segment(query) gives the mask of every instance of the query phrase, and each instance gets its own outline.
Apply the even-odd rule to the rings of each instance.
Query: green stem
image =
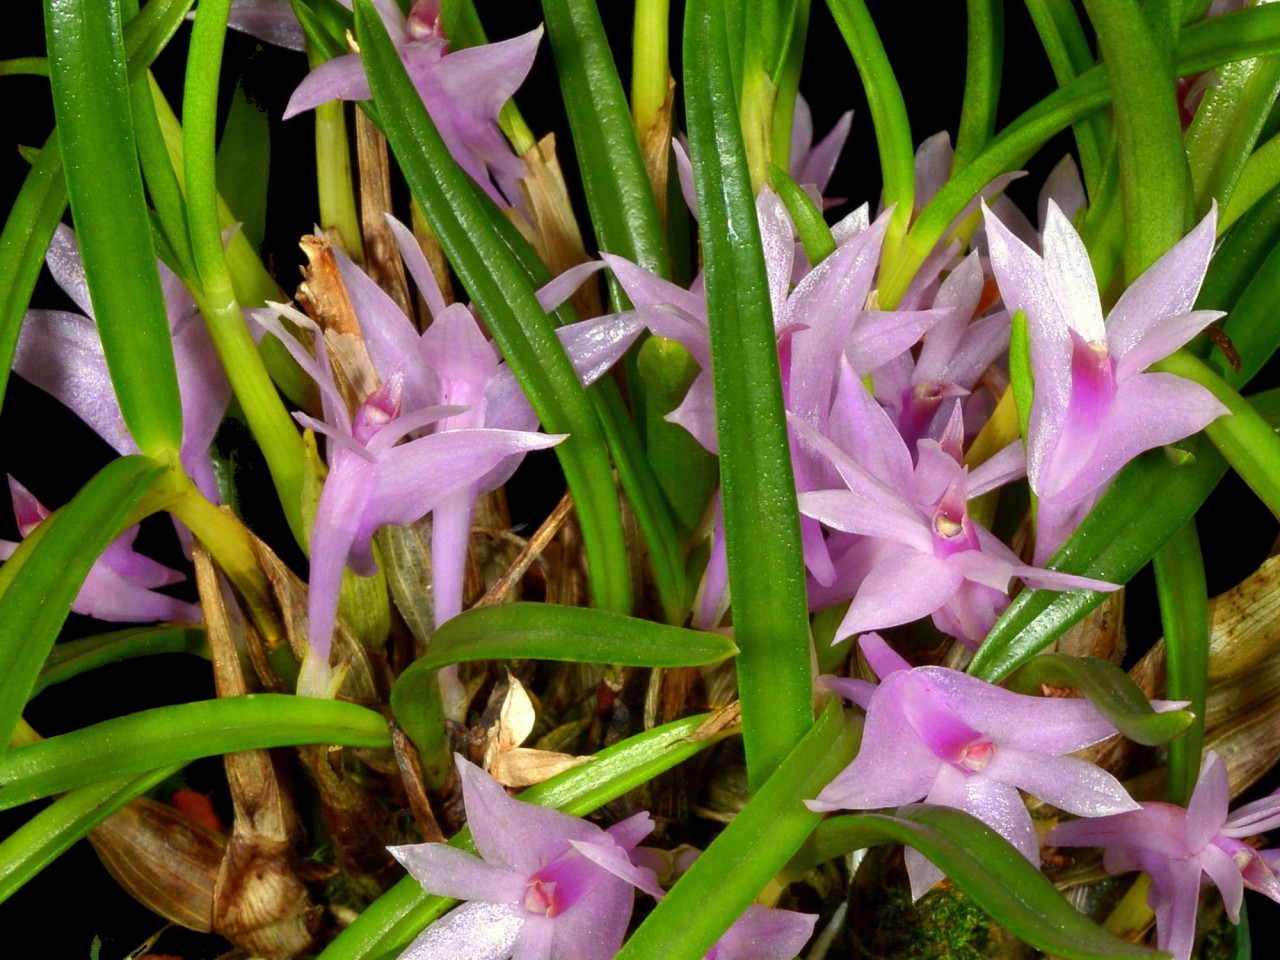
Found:
[[[993,0],[967,0],[968,44],[965,83],[953,168],[961,169],[981,150],[994,134],[1000,87],[1004,36],[1002,4]]]

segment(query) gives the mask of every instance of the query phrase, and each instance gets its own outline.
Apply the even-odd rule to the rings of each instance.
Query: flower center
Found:
[[[555,895],[556,882],[536,879],[529,879],[524,902],[525,908],[531,913],[543,915],[549,918],[556,916],[560,911],[560,905],[556,902]]]
[[[962,751],[958,762],[960,766],[973,771],[981,771],[990,761],[994,753],[994,743],[984,739],[975,741],[965,746]]]

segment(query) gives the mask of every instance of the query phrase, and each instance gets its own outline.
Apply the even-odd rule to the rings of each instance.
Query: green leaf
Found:
[[[1042,685],[1076,688],[1125,736],[1141,744],[1152,746],[1164,744],[1184,734],[1195,720],[1195,715],[1185,710],[1156,713],[1146,697],[1124,670],[1111,661],[1094,657],[1080,657],[1057,653],[1045,653],[1034,657],[1008,677],[1009,689],[1026,694],[1038,694]]]
[[[1141,7],[1133,0],[1085,0],[1085,6],[1097,32],[1111,90],[1125,221],[1125,273],[1131,282],[1182,237],[1190,217],[1189,174],[1184,151],[1172,68]]]
[[[46,660],[31,692],[33,698],[46,688],[107,664],[159,653],[185,653],[207,658],[209,654],[205,632],[202,627],[155,626],[128,628],[56,644]]]
[[[902,93],[868,9],[864,0],[828,0],[828,5],[853,56],[866,95],[874,126],[882,171],[884,203],[894,207],[885,241],[886,259],[891,259],[906,232],[914,210],[914,144]]]
[[[911,804],[888,814],[857,814],[834,817],[822,822],[805,848],[788,869],[789,876],[800,876],[809,866],[871,846],[897,842],[913,847],[937,866],[986,913],[1020,939],[1044,953],[1069,960],[1104,960],[1108,958],[1166,957],[1170,955],[1131,943],[1102,929],[1069,904],[1041,872],[1005,839],[975,817],[956,809]]]
[[[582,527],[592,592],[597,606],[620,613],[629,612],[631,604],[626,546],[622,535],[620,510],[605,445],[595,414],[525,274],[489,220],[471,182],[453,160],[412,85],[376,11],[364,0],[355,4],[357,35],[385,134],[414,195],[422,207],[451,264],[487,322],[506,359],[547,431],[569,433],[569,438],[555,448],[574,497]]]
[[[138,518],[133,513],[147,492],[165,474],[165,467],[140,455],[114,460],[93,477],[68,504],[53,514],[29,535],[0,570],[0,678],[0,742],[9,742],[39,673],[88,571],[107,544]]]
[[[444,727],[433,708],[438,698],[437,671],[446,665],[479,660],[530,659],[656,667],[696,666],[719,662],[738,652],[732,640],[721,635],[676,627],[598,610],[541,603],[511,603],[471,609],[447,621],[435,633],[428,653],[408,667],[394,684],[391,695],[392,712],[416,745],[427,752],[439,741]],[[435,757],[435,765],[449,762],[446,753]]]
[[[242,225],[242,229],[255,248],[261,247],[265,233],[267,202],[269,147],[269,119],[265,109],[249,100],[242,82],[237,85],[224,126],[216,157],[217,191]]]
[[[1058,84],[1062,87],[1095,65],[1094,56],[1075,8],[1070,0],[1027,0],[1026,4]],[[1095,197],[1103,167],[1102,155],[1107,136],[1106,118],[1100,112],[1075,123],[1073,129],[1080,158],[1083,179],[1090,197]]]
[[[800,847],[823,817],[804,806],[803,799],[814,797],[854,756],[860,736],[860,722],[847,720],[841,708],[833,700],[809,732],[668,893],[617,954],[618,960],[662,960],[673,957],[701,957],[707,952]]]
[[[1204,436],[1198,436],[1180,446],[1190,455],[1186,462],[1175,465],[1161,449],[1144,454],[1126,466],[1070,538],[1047,564],[1046,568],[1124,584],[1190,519],[1225,473],[1226,463]],[[1107,594],[1084,590],[1062,593],[1046,590],[1024,590],[1015,598],[977,650],[967,672],[995,683],[1039,652],[1101,602]]]
[[[45,0],[46,28],[52,90],[68,192],[96,320],[111,377],[125,422],[140,450],[152,455],[176,455],[182,439],[182,414],[168,322],[136,153],[119,8],[115,0]]]
[[[836,244],[831,231],[818,207],[793,178],[775,164],[770,164],[770,181],[785,205],[811,264],[815,266],[836,250]]]
[[[708,718],[707,714],[676,721],[627,739],[600,752],[590,763],[571,769],[522,792],[518,799],[582,816],[644,784],[720,739],[720,735],[704,736],[698,732]],[[406,877],[372,904],[323,951],[319,960],[368,960],[399,955],[427,924],[438,918],[454,904],[454,900],[427,894],[413,877]],[[454,846],[472,850],[469,832],[463,831],[449,842]]]
[[[669,278],[668,257],[657,207],[624,94],[595,0],[542,0],[548,38],[555,58],[562,94],[580,170],[589,213],[599,249],[621,256],[664,278]]]
[[[812,704],[807,611],[797,504],[785,424],[773,318],[750,177],[735,108],[723,6],[715,0],[695,0],[687,5],[684,34],[686,107],[694,181],[701,218],[707,304],[720,457],[723,511],[735,637],[741,651],[737,663],[749,781],[759,787],[812,725]]]
[[[1237,61],[1223,66],[1216,71],[1217,82],[1206,89],[1185,137],[1187,158],[1195,193],[1195,210],[1202,215],[1216,199],[1220,209],[1230,209],[1234,193],[1251,158],[1254,146],[1280,89],[1280,58],[1269,57]]]
[[[1242,397],[1209,366],[1184,349],[1151,366],[1153,370],[1172,373],[1202,385],[1229,410],[1229,415],[1220,417],[1205,428],[1205,433],[1232,467],[1276,516],[1280,517],[1280,439],[1272,427],[1247,400]]]
[[[131,800],[141,795],[180,770],[181,766],[171,766],[132,777],[118,777],[72,791],[59,798],[21,825],[0,843],[0,902],[4,901],[76,842]]]
[[[1220,214],[1218,229],[1220,235],[1224,233],[1244,215],[1280,184],[1280,135],[1275,135],[1248,156],[1229,201]]]
[[[1189,701],[1194,720],[1185,737],[1169,745],[1168,796],[1170,802],[1185,806],[1189,801],[1199,773],[1205,724],[1208,671],[1210,621],[1204,563],[1194,521],[1189,522],[1152,558],[1165,641],[1166,695],[1169,699]]]
[[[953,167],[960,170],[988,142],[994,133],[999,96],[1004,44],[1003,5],[997,0],[966,0],[968,41],[964,92]]]
[[[378,713],[352,703],[275,694],[255,694],[155,708],[112,719],[0,754],[0,810],[9,808],[84,785],[211,756],[243,750],[309,744],[328,744],[353,747],[390,748],[391,740],[385,719]]]
[[[967,167],[955,174],[919,215],[902,245],[901,256],[881,269],[880,302],[886,309],[896,306],[920,266],[943,237],[950,224],[995,176],[1021,166],[1057,132],[1106,105],[1110,100],[1105,71],[1095,66],[1041,101],[1007,125]],[[1223,63],[1280,52],[1280,6],[1266,5],[1206,21],[1184,30],[1179,45],[1176,72],[1182,76],[1211,69]]]

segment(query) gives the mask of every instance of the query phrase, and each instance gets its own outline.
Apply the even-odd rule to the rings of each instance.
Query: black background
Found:
[[[92,935],[103,938],[102,960],[117,960],[161,925],[109,883],[84,842],[3,906],[4,956],[87,958]],[[296,238],[311,231],[315,215],[312,125],[308,114],[287,122],[278,119],[289,94],[306,72],[305,58],[232,34],[227,46],[223,86],[228,97],[237,76],[272,116],[268,233],[263,252],[285,289],[295,286],[302,258]],[[958,2],[888,3],[871,0],[869,4],[904,92],[916,142],[943,128],[956,132],[964,75],[965,5]],[[0,468],[15,474],[52,508],[65,502],[112,454],[105,445],[70,415],[17,378],[11,378],[0,419]],[[827,195],[875,204],[879,191],[878,161],[871,121],[849,54],[824,5],[815,2],[801,89],[812,105],[818,137],[825,133],[845,109],[855,109],[852,133]],[[129,666],[99,670],[33,702],[27,716],[47,736],[128,711],[213,695],[205,664],[193,658],[161,657],[145,671]],[[1276,535],[1275,522],[1232,475],[1201,516],[1212,594],[1236,583],[1262,560]],[[5,131],[0,150],[0,189],[6,210],[26,170],[15,146],[42,144],[52,124],[46,79],[0,76]],[[1009,4],[1000,126],[1053,89],[1053,80],[1022,4]],[[516,99],[535,134],[557,131],[561,161],[572,180],[576,173],[550,51],[544,42],[531,78]],[[43,53],[39,3],[21,0],[6,9],[7,26],[0,34],[0,59]],[[538,4],[476,1],[492,40],[514,36],[540,23]],[[517,521],[536,522],[558,496],[550,454],[524,474],[533,493],[513,502]],[[1160,633],[1149,581],[1141,576],[1130,591],[1128,618],[1133,645],[1146,646]],[[1009,194],[1026,209],[1032,208],[1043,176],[1072,145],[1065,134],[1036,156],[1026,179],[1010,186]],[[625,84],[628,80],[631,4],[608,0],[601,4]],[[188,30],[185,26],[155,66],[173,104],[179,104]],[[193,960],[218,954],[218,945],[173,932],[157,948]],[[178,565],[180,560],[167,525],[158,521],[144,529],[144,550]],[[187,776],[196,789],[218,791],[219,763],[211,761],[193,765]],[[259,508],[253,521],[271,542],[280,544],[282,528],[269,508]],[[60,306],[60,292],[44,279],[32,302],[39,306]],[[15,536],[5,497],[0,495],[0,536]],[[0,816],[0,835],[20,823],[29,811],[22,809]],[[71,630],[88,629],[73,616]]]

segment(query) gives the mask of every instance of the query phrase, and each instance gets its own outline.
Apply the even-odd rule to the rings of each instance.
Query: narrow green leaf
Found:
[[[1004,40],[1003,7],[999,0],[967,0],[967,56],[964,92],[953,167],[959,169],[966,165],[994,135],[1000,88]]]
[[[903,96],[869,11],[864,0],[828,0],[828,5],[852,54],[865,91],[875,130],[883,181],[884,204],[894,206],[885,241],[886,259],[891,259],[906,232],[914,211],[914,144]]]
[[[4,394],[21,323],[41,268],[45,251],[67,203],[61,151],[56,131],[47,139],[20,190],[0,235],[0,401]],[[143,11],[126,26],[124,36],[128,74],[131,80],[141,75],[179,26],[192,0],[151,0]]]
[[[1209,615],[1204,563],[1193,519],[1154,555],[1153,564],[1165,641],[1166,695],[1169,699],[1188,700],[1194,720],[1184,737],[1169,745],[1168,798],[1170,802],[1181,805],[1188,803],[1200,770],[1201,750],[1204,736],[1208,677]]]
[[[0,570],[0,678],[0,742],[7,743],[21,715],[37,677],[90,567],[110,541],[138,518],[133,513],[150,487],[160,480],[166,469],[151,459],[135,456],[113,460],[89,481],[72,500],[33,531]]]
[[[959,171],[918,216],[895,262],[884,265],[879,289],[882,307],[896,306],[917,270],[943,237],[950,224],[993,178],[1008,170],[1017,169],[1060,130],[1106,105],[1110,100],[1105,71],[1096,66],[1048,96],[1006,126],[964,170]],[[1280,5],[1265,5],[1200,23],[1183,31],[1178,51],[1177,74],[1183,76],[1215,68],[1223,63],[1280,52]]]
[[[1198,715],[1203,717],[1203,708],[1195,715],[1185,710],[1156,713],[1147,698],[1124,670],[1111,661],[1094,657],[1080,657],[1057,653],[1045,653],[1033,658],[1008,677],[1009,689],[1026,694],[1039,694],[1042,685],[1076,688],[1126,737],[1139,743],[1152,746],[1168,743],[1186,732]]]
[[[770,180],[786,207],[810,262],[814,267],[836,250],[836,245],[830,229],[817,206],[793,178],[775,164],[770,164]]]
[[[197,627],[154,626],[128,628],[56,644],[46,660],[31,692],[32,698],[47,688],[104,665],[161,653],[181,653],[208,657],[208,647],[204,629]]]
[[[1220,215],[1218,226],[1219,235],[1225,234],[1240,218],[1280,185],[1280,133],[1273,136],[1249,156],[1241,172],[1235,189]]]
[[[0,235],[0,401],[4,395],[22,322],[43,263],[46,250],[67,203],[67,195],[58,135],[56,128],[46,140],[24,181]]]
[[[861,723],[847,718],[833,700],[808,733],[669,892],[616,955],[619,960],[662,960],[673,957],[701,957],[713,947],[716,941],[792,857],[823,817],[805,807],[802,800],[813,797],[853,759],[860,738]]]
[[[139,448],[151,455],[176,455],[182,439],[182,414],[168,323],[135,148],[119,8],[115,0],[45,0],[46,32],[54,103],[67,186],[97,324],[111,377],[125,422]]]
[[[1204,432],[1231,466],[1276,516],[1280,517],[1280,441],[1272,427],[1255,408],[1202,361],[1183,350],[1153,365],[1151,369],[1178,375],[1204,386],[1231,412],[1207,425]]]
[[[1198,509],[1225,473],[1226,463],[1204,436],[1198,436],[1180,446],[1190,455],[1186,463],[1176,464],[1161,450],[1149,452],[1132,461],[1113,481],[1111,487],[1046,567],[1123,584],[1136,574]],[[1100,603],[1107,595],[1088,590],[1063,593],[1046,590],[1025,590],[1014,599],[976,652],[967,672],[995,683],[1040,651]]]
[[[1025,0],[1027,6],[1059,87],[1064,86],[1095,65],[1094,56],[1072,0]],[[1073,129],[1080,158],[1082,175],[1089,196],[1094,199],[1104,166],[1102,156],[1108,134],[1105,117],[1099,113],[1076,122]]]
[[[1069,540],[1047,564],[1048,568],[1125,584],[1192,517],[1225,473],[1228,464],[1203,433],[1181,444],[1181,456],[1175,459],[1158,450],[1143,454],[1125,467]],[[969,673],[996,683],[1040,651],[1102,601],[1106,595],[1087,590],[1064,593],[1030,589],[1017,595],[971,660]],[[1272,390],[1249,397],[1249,405],[1268,424],[1280,424],[1280,391]]]
[[[1085,6],[1096,30],[1111,89],[1125,217],[1125,271],[1129,281],[1138,276],[1183,235],[1192,211],[1188,196],[1189,174],[1183,146],[1172,65],[1138,4],[1132,0],[1085,0]]]
[[[671,626],[599,610],[540,603],[514,603],[471,609],[449,620],[436,631],[428,653],[405,670],[393,686],[390,705],[398,721],[419,748],[432,756],[432,767],[448,763],[448,754],[436,749],[444,728],[435,708],[438,702],[437,671],[448,664],[493,659],[529,659],[658,667],[698,666],[722,661],[738,652],[732,640],[721,635]]]
[[[669,277],[668,258],[657,207],[622,87],[595,0],[542,0],[545,24],[556,65],[591,220],[599,249],[625,257],[663,278]]]
[[[1211,262],[1196,303],[1199,309],[1220,309],[1232,311],[1247,288],[1261,277],[1263,265],[1280,243],[1280,183],[1271,189],[1240,218],[1225,235]],[[1210,345],[1206,340],[1202,345],[1206,356]],[[1253,357],[1241,357],[1246,365],[1253,361]]]
[[[224,126],[216,157],[217,191],[242,225],[242,229],[255,248],[260,247],[263,241],[266,225],[269,148],[269,119],[265,110],[249,100],[242,82],[237,85]]]
[[[984,911],[1021,940],[1044,953],[1069,960],[1103,960],[1107,958],[1168,958],[1168,954],[1130,943],[1102,929],[1068,903],[1046,878],[1020,852],[987,825],[961,810],[912,804],[898,809],[892,814],[857,814],[833,817],[823,822],[787,872],[794,876],[805,867],[867,847],[889,843],[909,844],[935,864]]]
[[[737,663],[749,776],[753,788],[762,784],[812,724],[812,690],[808,646],[808,625],[798,513],[785,424],[773,318],[749,172],[734,104],[723,6],[714,0],[695,0],[687,5],[684,35],[686,102],[693,172],[701,221],[728,566],[736,641],[741,651]]]
[[[788,163],[790,155],[794,122],[795,107],[802,72],[811,6],[810,0],[793,0],[789,33],[780,61],[772,76],[775,92],[771,134],[772,140],[770,154],[774,162]]]
[[[1230,208],[1232,198],[1271,108],[1280,92],[1280,58],[1269,57],[1237,61],[1223,66],[1216,71],[1218,82],[1206,89],[1185,137],[1187,159],[1193,183],[1197,216],[1208,210],[1211,202],[1216,200],[1220,208]]]
[[[485,318],[506,359],[548,432],[566,432],[571,436],[555,448],[579,511],[593,596],[597,606],[620,613],[629,612],[631,604],[626,546],[622,536],[620,511],[604,441],[593,410],[525,274],[488,219],[471,183],[453,161],[408,77],[378,15],[368,2],[356,3],[357,36],[388,141],[460,280]]]
[[[391,740],[385,719],[378,713],[352,703],[276,694],[255,694],[155,708],[112,719],[0,754],[0,810],[110,778],[135,774],[200,758],[243,750],[310,744],[329,744],[353,747],[390,748]]]
[[[131,800],[143,794],[180,770],[181,766],[171,766],[132,777],[118,777],[69,792],[36,814],[0,842],[0,902],[4,901],[76,842]]]
[[[521,793],[518,799],[582,816],[636,788],[721,739],[697,735],[708,715],[681,719],[627,739],[600,752],[590,763],[571,769]],[[371,905],[324,950],[319,960],[365,960],[397,956],[425,926],[444,914],[456,901],[426,893],[415,879],[407,876]],[[451,845],[472,849],[469,832],[463,831],[450,840]]]
[[[1280,347],[1280,324],[1275,324],[1275,305],[1280,295],[1280,243],[1276,243],[1254,273],[1239,278],[1248,285],[1233,303],[1223,303],[1231,309],[1222,326],[1223,332],[1230,340],[1240,360],[1239,369],[1234,369],[1228,359],[1216,349],[1210,358],[1212,364],[1230,387],[1240,389],[1259,373]],[[1220,251],[1215,260],[1227,258],[1235,252],[1236,244],[1231,244]],[[1247,263],[1252,261],[1249,250],[1240,258]],[[1280,232],[1280,217],[1276,218],[1276,228]],[[1280,202],[1276,202],[1275,211],[1280,214]]]

